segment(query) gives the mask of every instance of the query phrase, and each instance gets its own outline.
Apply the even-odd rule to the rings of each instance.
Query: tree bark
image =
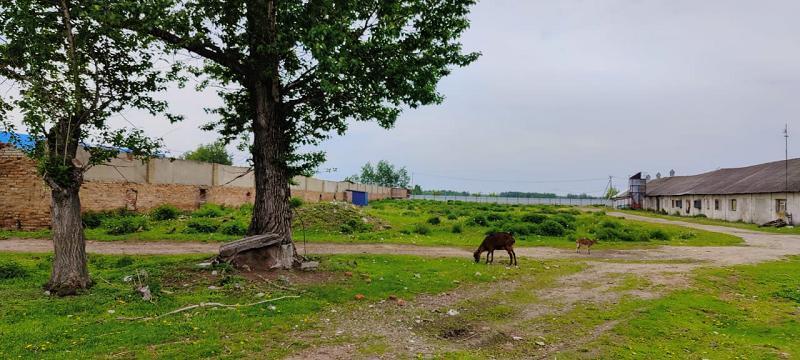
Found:
[[[54,249],[54,260],[50,280],[44,287],[52,293],[60,296],[75,295],[81,290],[89,288],[91,284],[87,266],[87,260],[85,248],[85,241],[80,210],[81,208],[79,194],[80,184],[66,189],[52,188],[52,225]]]
[[[292,214],[289,200],[291,195],[289,186],[290,176],[287,164],[289,146],[284,134],[284,120],[279,112],[280,96],[278,73],[279,64],[278,56],[272,48],[276,41],[276,5],[274,0],[249,0],[247,4],[248,35],[251,44],[248,62],[257,70],[248,73],[252,112],[254,116],[252,127],[254,138],[252,149],[256,193],[253,213],[248,233],[251,238],[223,245],[219,259],[239,266],[246,265],[252,268],[290,268],[300,263],[293,244],[291,226]],[[256,238],[252,237],[258,235],[270,235]]]

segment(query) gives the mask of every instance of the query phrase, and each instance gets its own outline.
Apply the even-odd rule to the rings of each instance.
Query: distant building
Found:
[[[621,206],[664,212],[675,215],[689,216],[704,215],[709,218],[762,224],[779,218],[792,222],[792,213],[800,209],[800,159],[791,159],[787,161],[779,161],[739,168],[722,169],[692,176],[671,176],[647,181],[642,185],[641,174],[630,178],[630,190],[625,194],[620,194],[628,197],[627,203],[620,199]],[[635,191],[640,191],[642,195],[640,204]]]

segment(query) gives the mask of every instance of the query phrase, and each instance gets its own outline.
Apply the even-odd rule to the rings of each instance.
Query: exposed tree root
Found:
[[[144,321],[155,320],[167,316],[179,313],[197,308],[208,307],[233,308],[247,307],[280,300],[288,298],[298,298],[301,296],[293,295],[288,295],[272,299],[268,299],[248,304],[227,304],[212,302],[195,304],[183,307],[154,317],[137,317],[133,318],[123,317],[118,317],[117,320],[135,321],[137,320]]]

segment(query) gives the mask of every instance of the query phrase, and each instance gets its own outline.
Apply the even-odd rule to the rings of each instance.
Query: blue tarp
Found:
[[[18,142],[17,143],[13,143],[16,147],[24,149],[32,149],[35,145],[34,139],[30,136],[26,134],[16,134]],[[13,135],[12,133],[3,131],[4,132],[0,132],[0,143],[5,143],[12,144],[12,140]]]

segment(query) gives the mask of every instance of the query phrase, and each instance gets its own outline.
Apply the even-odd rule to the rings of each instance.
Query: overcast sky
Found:
[[[606,185],[608,175],[614,176],[617,186],[624,186],[626,177],[638,171],[666,174],[672,167],[680,175],[783,159],[783,125],[790,124],[790,157],[796,156],[800,140],[800,68],[800,1],[675,1],[483,0],[471,13],[472,26],[462,37],[466,50],[483,52],[483,56],[471,66],[457,70],[440,83],[439,91],[447,97],[443,104],[405,112],[391,131],[384,130],[373,124],[353,124],[346,136],[329,139],[320,147],[328,153],[328,162],[320,168],[337,168],[336,172],[318,174],[321,178],[340,179],[357,172],[362,163],[384,159],[407,168],[422,187],[487,192],[514,191],[583,192],[598,194]],[[212,92],[197,94],[191,89],[170,91],[167,95],[175,110],[188,118],[175,126],[131,112],[124,114],[128,121],[165,140],[175,155],[215,139],[215,135],[196,128],[211,118],[201,108],[219,103]],[[235,161],[242,164],[247,154],[237,153]],[[116,118],[118,125],[128,125],[122,118]]]

